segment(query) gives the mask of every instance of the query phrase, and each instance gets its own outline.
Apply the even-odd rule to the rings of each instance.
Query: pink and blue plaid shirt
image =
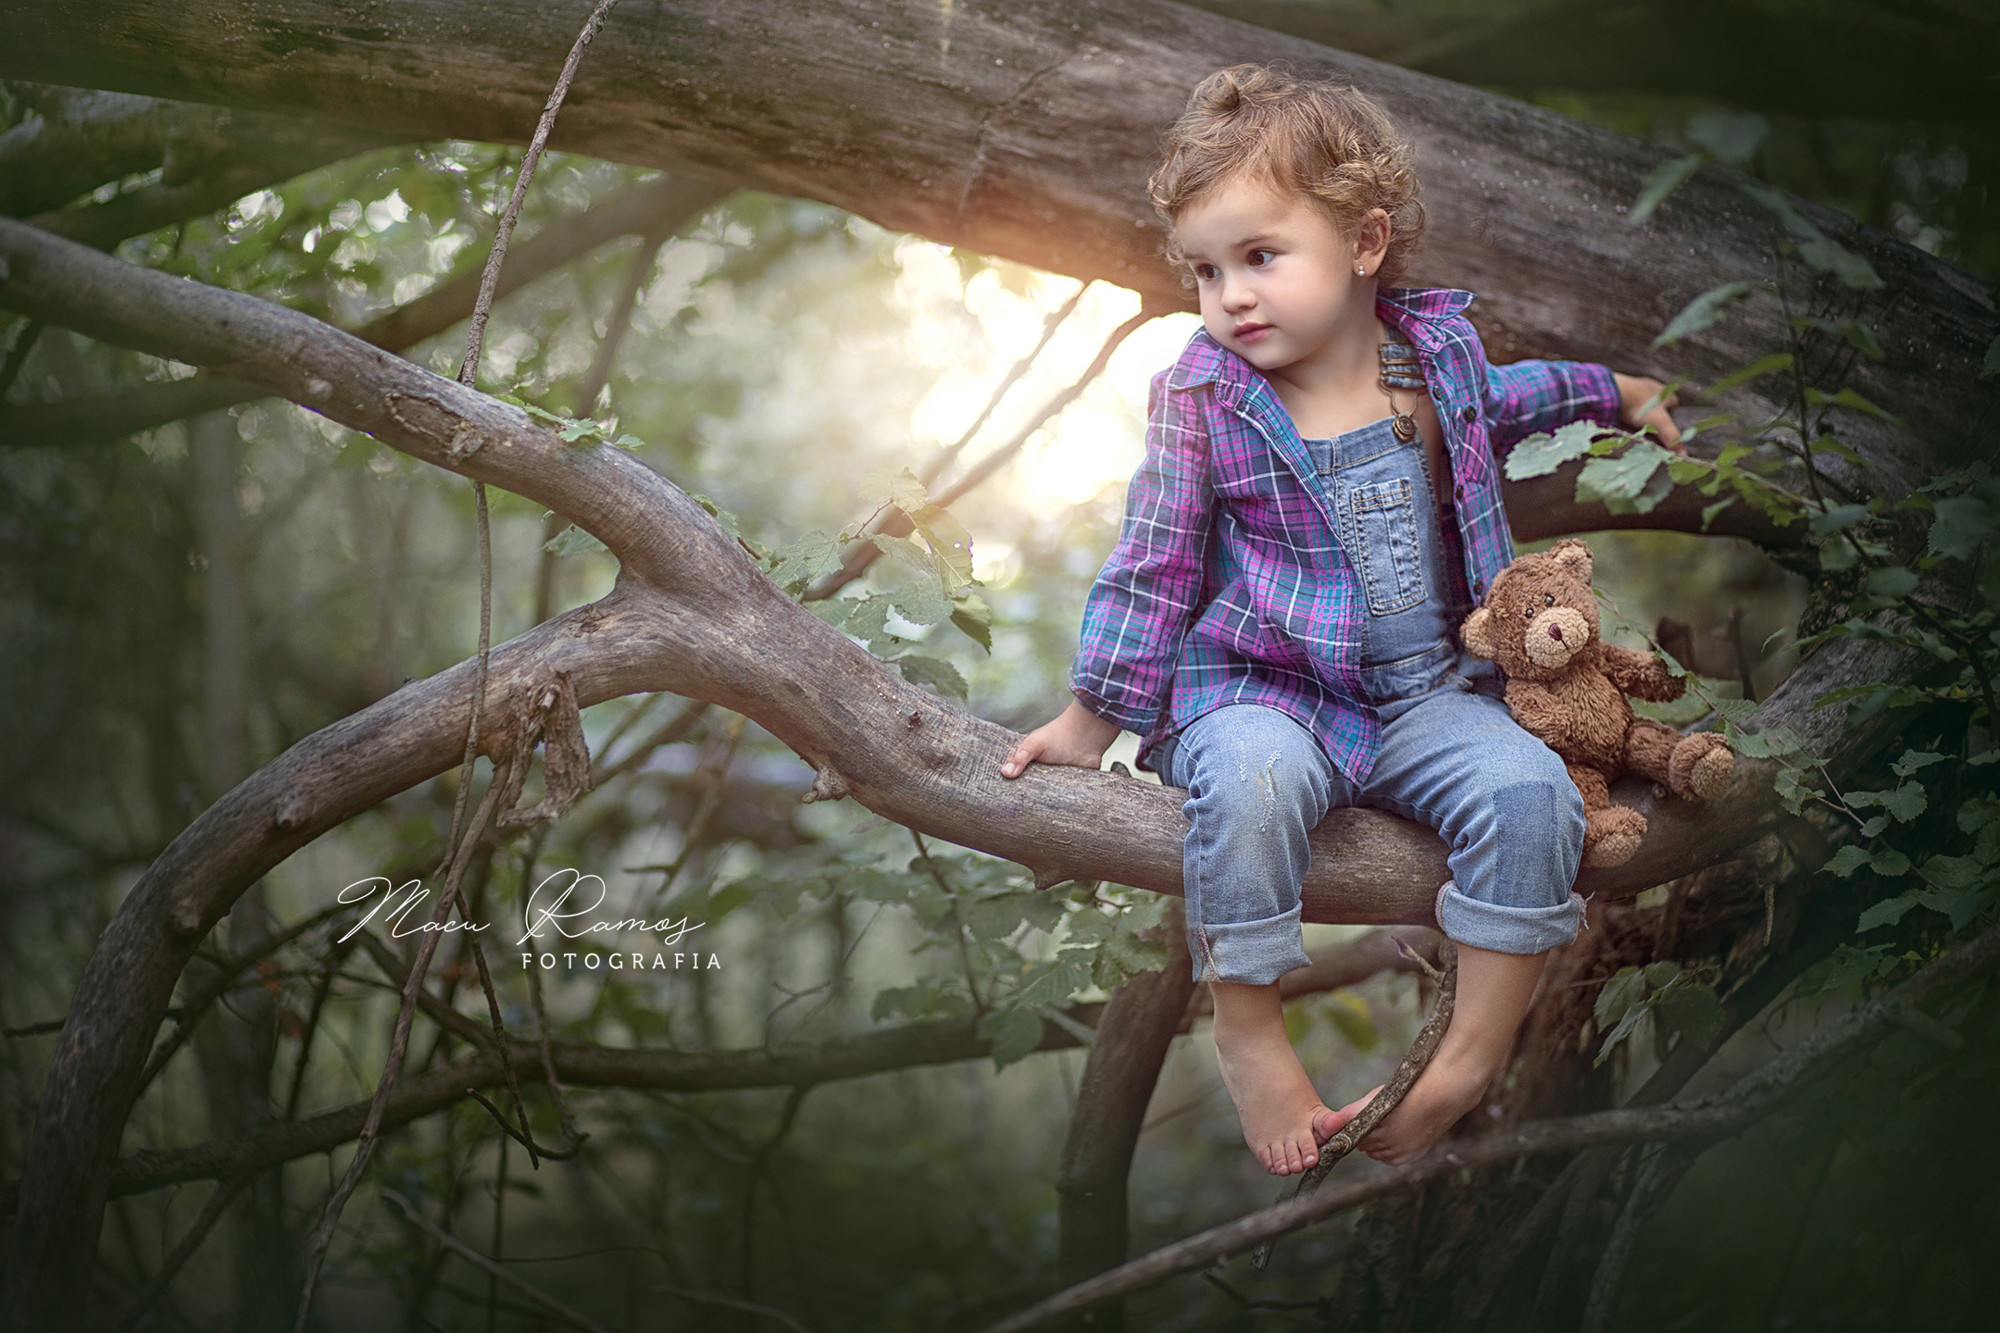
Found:
[[[1087,599],[1070,689],[1091,712],[1141,736],[1142,764],[1161,740],[1217,706],[1251,702],[1281,709],[1315,734],[1337,767],[1355,783],[1365,782],[1378,754],[1380,724],[1359,683],[1365,592],[1336,535],[1340,527],[1288,410],[1260,371],[1198,329],[1173,367],[1153,377],[1149,394],[1146,455],[1128,487],[1121,536]],[[1457,519],[1443,528],[1456,609],[1466,611],[1514,557],[1501,494],[1498,460],[1518,439],[1584,417],[1615,425],[1621,401],[1610,370],[1594,363],[1530,360],[1492,367],[1465,310],[1474,294],[1450,288],[1389,288],[1378,292],[1377,313],[1416,350],[1443,429],[1454,485],[1442,501]]]

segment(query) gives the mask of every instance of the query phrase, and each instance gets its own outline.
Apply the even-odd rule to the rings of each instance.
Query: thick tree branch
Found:
[[[714,0],[671,0],[614,14],[554,142],[560,148],[823,200],[898,229],[1082,278],[1105,278],[1176,306],[1193,303],[1157,255],[1161,235],[1142,190],[1161,132],[1199,77],[1233,60],[1279,60],[1353,82],[1379,99],[1418,144],[1431,226],[1414,278],[1479,290],[1475,311],[1497,360],[1545,354],[1614,362],[1627,371],[1710,379],[1788,342],[1776,302],[1755,302],[1664,355],[1650,340],[1693,295],[1728,281],[1767,275],[1778,225],[1719,167],[1699,170],[1643,228],[1627,227],[1623,212],[1668,150],[1482,91],[1158,0],[1110,0],[1090,6],[974,0],[938,7],[860,0],[797,9],[775,24],[762,8]],[[590,0],[408,0],[389,18],[357,26],[333,0],[226,0],[196,8],[137,0],[107,8],[30,0],[0,12],[0,73],[317,117],[399,136],[520,142],[545,94],[547,53],[565,48]],[[1828,209],[1799,205],[1814,224],[1873,263],[1895,299],[1870,319],[1887,361],[1859,363],[1851,386],[1911,424],[1923,447],[1900,443],[1885,424],[1857,416],[1850,435],[1893,481],[1919,482],[1933,453],[1958,464],[1978,456],[1968,432],[2000,388],[1978,379],[1980,360],[2000,326],[1991,290],[1968,274]],[[1753,383],[1730,401],[1756,417],[1773,411]]]
[[[0,407],[0,443],[17,446],[97,443],[117,439],[176,420],[267,396],[266,387],[207,371],[189,379],[142,386],[108,397]],[[555,221],[512,250],[499,278],[496,297],[507,295],[621,236],[671,233],[730,193],[725,186],[670,178],[637,186],[575,217]],[[384,349],[401,353],[447,330],[472,314],[481,275],[469,271],[351,331],[355,336]],[[80,215],[78,209],[34,218],[34,224],[64,235],[64,220]]]
[[[501,721],[483,749],[497,761],[515,755],[540,697],[564,676],[580,708],[628,692],[664,690],[717,703],[758,721],[820,771],[816,792],[849,795],[899,824],[1028,864],[1043,885],[1087,877],[1178,893],[1185,826],[1177,792],[1113,775],[1039,766],[1013,782],[997,775],[1014,735],[914,687],[778,590],[698,505],[631,454],[605,444],[566,445],[520,412],[290,310],[124,264],[21,223],[0,220],[0,303],[103,339],[244,377],[433,464],[512,491],[566,516],[604,542],[622,564],[618,582],[604,599],[540,625],[495,651],[484,709]],[[219,800],[171,844],[128,894],[81,979],[29,1151],[12,1269],[52,1295],[87,1255],[146,1047],[191,950],[250,883],[321,832],[458,762],[469,710],[470,661],[403,690],[299,743]],[[1304,899],[1306,920],[1429,924],[1433,889],[1448,876],[1443,846],[1432,831],[1371,809],[1342,809],[1316,829]],[[1653,825],[1640,856],[1618,870],[1584,876],[1584,889],[1629,893],[1693,869],[1770,828],[1780,816],[1765,765],[1743,763],[1731,796],[1702,808],[1640,800]],[[1810,703],[1835,684],[1913,675],[1913,663],[1886,646],[1846,640],[1818,652],[1764,705],[1763,718],[1797,726],[1837,771],[1881,741],[1882,729],[1850,734]]]
[[[526,1038],[515,1039],[513,1055],[531,1083],[556,1078],[586,1086],[682,1092],[713,1092],[834,1082],[904,1069],[990,1057],[991,1042],[975,1035],[972,1021],[936,1020],[909,1023],[819,1043],[786,1042],[754,1049],[697,1052],[609,1047],[550,1039],[546,1045]],[[368,1103],[356,1102],[304,1120],[290,1118],[252,1138],[214,1142],[183,1149],[143,1151],[121,1160],[111,1178],[110,1197],[122,1197],[192,1180],[225,1179],[238,1168],[260,1168],[331,1150],[357,1137]],[[498,1086],[505,1074],[489,1032],[424,991],[419,999],[431,1020],[463,1037],[479,1054],[399,1081],[384,1112],[385,1129],[422,1118],[454,1103],[469,1090]],[[1414,967],[1395,947],[1398,939],[1435,953],[1438,935],[1418,927],[1376,932],[1314,953],[1312,965],[1289,973],[1280,982],[1285,1000],[1358,984],[1379,973]],[[1196,988],[1173,1031],[1183,1036],[1213,1011],[1205,988]],[[1037,1051],[1071,1050],[1082,1044],[1070,1027],[1045,1022]],[[1077,1028],[1100,1027],[1104,1002],[1071,1004],[1063,1010]],[[13,1215],[19,1199],[19,1182],[0,1182],[0,1216]],[[366,931],[355,939],[369,943],[372,956],[394,959],[387,947]],[[397,986],[404,978],[402,966],[383,968]]]

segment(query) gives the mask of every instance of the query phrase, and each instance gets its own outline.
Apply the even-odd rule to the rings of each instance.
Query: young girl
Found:
[[[1394,1164],[1420,1156],[1478,1101],[1506,1058],[1551,948],[1575,938],[1582,904],[1572,890],[1585,822],[1580,798],[1559,757],[1512,721],[1491,665],[1460,652],[1455,629],[1513,555],[1499,488],[1499,456],[1519,438],[1581,417],[1654,427],[1671,448],[1679,437],[1663,406],[1640,412],[1661,385],[1587,363],[1535,361],[1489,366],[1458,289],[1392,287],[1425,223],[1409,146],[1363,93],[1242,65],[1204,79],[1169,135],[1150,193],[1197,288],[1204,327],[1151,386],[1145,458],[1130,484],[1120,540],[1089,594],[1067,711],[1022,739],[1001,766],[1013,778],[1035,761],[1095,768],[1122,727],[1141,734],[1140,764],[1187,791],[1184,878],[1190,954],[1213,993],[1217,1059],[1249,1146],[1272,1174],[1300,1172],[1367,1098],[1335,1111],[1319,1100],[1283,1029],[1278,977],[1310,962],[1302,947],[1300,892],[1311,830],[1334,805],[1373,804],[1440,830],[1453,877],[1437,891],[1438,926],[1459,945],[1458,1004],[1437,1054],[1401,1104],[1360,1146]]]

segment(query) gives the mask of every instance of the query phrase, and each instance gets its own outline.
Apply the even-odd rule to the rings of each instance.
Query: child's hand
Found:
[[[1668,409],[1678,404],[1677,394],[1667,394],[1662,402],[1641,416],[1640,409],[1665,387],[1661,381],[1645,377],[1630,376],[1614,372],[1614,378],[1621,396],[1620,424],[1634,430],[1649,426],[1656,431],[1663,446],[1677,453],[1685,455],[1687,449],[1681,442],[1680,433],[1668,413]]]
[[[1000,772],[1007,778],[1017,778],[1032,761],[1096,769],[1100,766],[1105,751],[1119,733],[1119,728],[1092,713],[1079,702],[1073,702],[1054,720],[1027,734],[1003,761]]]

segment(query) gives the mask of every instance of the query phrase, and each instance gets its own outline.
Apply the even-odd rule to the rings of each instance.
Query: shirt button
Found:
[[[1462,410],[1461,417],[1463,421],[1469,424],[1473,422],[1477,419],[1477,410],[1471,406],[1467,406]]]

